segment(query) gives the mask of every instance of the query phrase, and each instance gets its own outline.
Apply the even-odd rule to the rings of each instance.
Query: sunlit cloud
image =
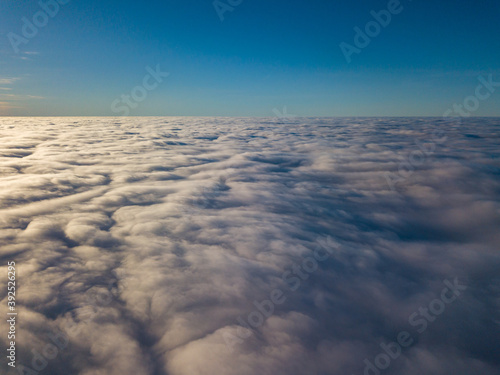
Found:
[[[45,354],[51,342],[61,344],[59,356],[46,355],[41,374],[130,375],[193,375],[320,374],[329,375],[377,373],[364,367],[379,365],[383,346],[396,341],[402,331],[408,331],[415,343],[397,355],[382,375],[457,374],[498,375],[500,366],[497,341],[498,271],[499,183],[497,161],[498,119],[464,119],[463,127],[421,164],[392,191],[383,176],[398,169],[398,153],[429,141],[431,132],[444,126],[439,120],[295,118],[285,125],[271,118],[79,118],[2,119],[0,214],[0,240],[4,257],[15,260],[23,279],[18,293],[24,305],[17,345],[21,365],[31,367],[35,352]],[[441,312],[443,289],[451,283],[467,287],[445,310]],[[286,300],[269,307],[275,290],[281,290]],[[330,254],[326,259],[313,258],[318,245]],[[450,289],[443,294],[448,301],[456,293]],[[0,336],[0,345],[7,347],[6,336]],[[0,314],[6,307],[6,295],[0,305]],[[6,332],[6,320],[2,320],[0,331]]]
[[[24,94],[14,92],[14,88],[8,86],[11,86],[21,79],[20,77],[5,77],[0,79],[0,85],[4,85],[0,87],[0,102],[2,103],[0,106],[0,115],[6,115],[11,114],[11,110],[16,109],[22,109],[24,106],[20,103],[32,100],[42,100],[46,97],[36,95]]]
[[[0,93],[0,98],[9,98],[10,100],[14,100],[19,101],[19,100],[38,99],[45,99],[45,97],[40,96],[28,95],[8,94]]]
[[[21,107],[12,103],[13,102],[1,101],[0,102],[0,115],[3,116],[9,115],[10,111],[13,109],[20,109]]]
[[[9,77],[7,78],[0,78],[0,85],[8,85],[12,84],[21,79],[20,77]]]

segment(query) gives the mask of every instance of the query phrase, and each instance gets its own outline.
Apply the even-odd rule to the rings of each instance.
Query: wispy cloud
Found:
[[[21,79],[20,77],[9,77],[7,78],[0,78],[0,85],[10,85],[17,81]]]
[[[0,93],[0,115],[5,115],[9,113],[9,110],[16,108],[11,102],[15,96],[14,94]],[[0,90],[5,91],[10,91],[13,89],[8,86],[13,84],[21,78],[18,77],[4,77],[0,79]]]
[[[39,52],[33,51],[22,52],[22,56],[17,56],[22,60],[32,60],[32,57],[40,54]]]
[[[30,100],[40,100],[45,99],[44,97],[35,95],[25,94],[16,93],[11,86],[21,79],[20,77],[4,77],[0,79],[0,115],[5,115],[9,114],[9,111],[13,109],[22,108],[19,102]],[[34,51],[33,54],[37,54]]]
[[[0,101],[0,116],[3,116],[8,115],[10,110],[20,108],[20,107],[10,102],[4,101]]]
[[[12,94],[8,94],[0,93],[0,98],[4,98],[5,99],[7,98],[11,100],[16,100],[16,101],[20,100],[37,99],[45,99],[45,97],[32,95],[24,95]]]

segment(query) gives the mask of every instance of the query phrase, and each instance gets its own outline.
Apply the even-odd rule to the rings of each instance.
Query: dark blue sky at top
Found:
[[[113,102],[142,84],[148,66],[171,73],[130,110],[130,115],[187,115],[274,116],[286,106],[288,113],[306,116],[441,115],[449,108],[475,93],[481,75],[486,78],[492,73],[494,81],[500,81],[500,4],[499,0],[469,1],[400,1],[403,9],[359,54],[353,54],[351,63],[347,62],[339,46],[342,41],[353,45],[354,27],[363,28],[372,18],[370,11],[386,9],[388,1],[329,1],[325,0],[291,1],[245,0],[220,20],[211,0],[116,1],[106,0],[71,0],[32,37],[15,52],[8,38],[9,33],[22,34],[23,16],[30,20],[41,8],[35,0],[0,0],[0,115],[115,115],[111,108]],[[473,115],[500,115],[500,87],[486,100],[482,100]]]

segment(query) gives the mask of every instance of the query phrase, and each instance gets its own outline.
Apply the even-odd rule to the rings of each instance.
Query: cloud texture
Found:
[[[26,367],[10,373],[101,375],[303,375],[377,374],[500,374],[500,206],[499,119],[468,119],[456,124],[437,119],[294,119],[282,125],[270,119],[232,118],[149,118],[4,118],[0,120],[0,230],[2,274],[7,274],[6,262],[16,261],[18,276],[17,300],[20,310],[17,326],[18,364]],[[421,331],[408,318],[438,298],[449,280],[468,287]],[[367,369],[383,351],[381,344],[395,342],[403,330],[415,341],[385,368]],[[276,290],[282,291],[284,302],[273,305],[273,311],[253,328],[249,315]],[[318,248],[328,252],[327,259],[310,261]],[[2,288],[0,314],[6,315],[6,288]],[[8,347],[6,335],[0,336],[1,348]],[[7,332],[7,323],[2,318],[0,331]]]

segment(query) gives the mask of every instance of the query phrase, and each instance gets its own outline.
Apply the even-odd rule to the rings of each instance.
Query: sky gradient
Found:
[[[400,9],[360,53],[352,54],[350,64],[338,46],[344,42],[354,46],[355,27],[365,30],[365,25],[374,19],[371,12],[388,9],[388,1],[283,1],[246,0],[232,7],[227,0],[218,2],[219,9],[232,9],[222,13],[217,11],[212,0],[166,0],[143,3],[135,1],[85,0],[60,1],[53,17],[34,16],[44,8],[36,0],[0,0],[0,115],[28,116],[145,115],[228,116],[275,116],[286,107],[289,114],[301,116],[442,116],[447,109],[473,95],[482,77],[500,81],[500,36],[498,25],[500,6],[497,0],[486,0],[476,4],[465,1],[401,1]],[[471,116],[500,116],[500,89],[495,88],[487,100],[481,100]],[[41,24],[29,38],[23,33],[24,20]],[[151,70],[170,73],[151,78]],[[124,110],[125,98],[121,95],[132,96]]]

